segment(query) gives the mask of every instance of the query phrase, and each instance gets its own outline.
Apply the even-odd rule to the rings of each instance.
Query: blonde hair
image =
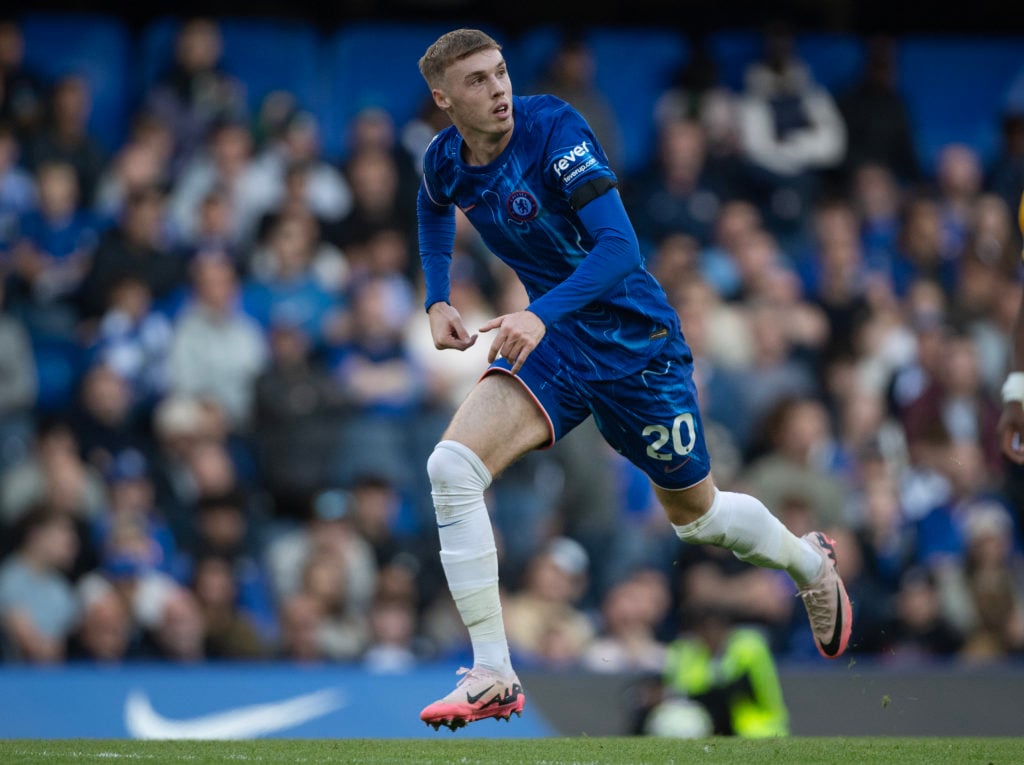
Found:
[[[486,33],[478,29],[460,28],[446,33],[436,40],[418,61],[419,70],[429,86],[433,88],[439,85],[447,69],[454,63],[482,50],[492,49],[500,51],[502,46]]]

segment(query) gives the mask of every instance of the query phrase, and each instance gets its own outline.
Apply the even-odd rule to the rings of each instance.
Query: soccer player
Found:
[[[447,583],[471,639],[475,662],[452,691],[420,712],[426,724],[454,729],[486,717],[505,718],[524,709],[525,694],[510,662],[499,599],[497,554],[483,495],[493,478],[528,451],[549,446],[591,415],[608,443],[646,472],[681,541],[724,546],[745,562],[788,571],[799,587],[820,652],[831,659],[846,651],[852,619],[850,602],[836,570],[834,543],[819,531],[798,539],[756,498],[714,487],[692,375],[692,355],[664,292],[643,265],[636,236],[624,208],[604,151],[587,123],[570,104],[551,96],[515,97],[500,44],[480,30],[457,29],[440,36],[418,63],[435,102],[454,123],[440,132],[425,151],[423,180],[418,197],[419,242],[430,328],[436,348],[465,350],[476,342],[449,301],[449,268],[455,233],[455,205],[464,212],[490,249],[517,273],[531,301],[526,309],[490,319],[478,331],[495,333],[489,349],[490,366],[459,408],[427,461]]]
[[[1022,300],[1015,322],[1011,338],[1011,370],[1002,387],[1003,410],[998,426],[1001,437],[1001,444],[1004,455],[1018,465],[1024,464],[1024,400],[1024,300]],[[1024,236],[1024,194],[1022,194],[1018,210],[1018,222],[1022,236]]]

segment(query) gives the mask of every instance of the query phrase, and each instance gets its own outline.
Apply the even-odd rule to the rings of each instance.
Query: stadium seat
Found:
[[[557,50],[562,37],[560,29],[553,25],[544,25],[530,28],[518,36],[509,40],[503,47],[503,52],[509,65],[514,88],[517,93],[525,95],[534,92],[533,86],[543,76],[546,65]]]
[[[865,57],[865,49],[864,42],[856,36],[843,34],[816,33],[799,35],[797,39],[797,50],[808,66],[817,82],[838,97],[854,85],[862,73]]]
[[[97,14],[69,14],[29,13],[19,18],[25,41],[25,65],[51,82],[68,74],[81,74],[89,84],[92,100],[89,129],[98,141],[109,151],[116,149],[125,136],[130,84],[125,74],[129,71],[129,34],[123,22],[116,18]]]
[[[31,341],[38,384],[36,406],[38,410],[44,412],[59,411],[67,407],[72,400],[81,374],[82,360],[82,350],[72,338],[49,335],[32,334]]]
[[[708,35],[708,42],[710,53],[718,65],[720,81],[727,87],[737,92],[743,89],[745,71],[748,65],[757,58],[761,51],[761,35],[759,31],[737,29],[733,30],[724,30]]]
[[[688,52],[688,41],[675,30],[656,28],[627,28],[594,27],[588,32],[587,39],[595,54],[597,61],[596,77],[599,88],[606,94],[619,117],[623,140],[625,172],[638,171],[652,158],[655,141],[654,106],[686,59]]]
[[[1024,63],[1024,39],[991,37],[985,39],[942,36],[907,36],[900,41],[898,50],[899,84],[910,108],[919,160],[927,173],[933,170],[942,146],[955,142],[968,144],[979,152],[983,162],[988,163],[998,150],[1001,109],[1009,86]]]
[[[798,53],[808,66],[816,81],[835,95],[839,95],[853,84],[861,72],[864,59],[864,44],[858,37],[852,35],[821,33],[806,33],[797,35],[796,44]],[[747,66],[762,54],[762,33],[758,30],[727,30],[710,35],[711,52],[718,64],[721,78],[724,84],[737,92],[742,90],[744,76]]]

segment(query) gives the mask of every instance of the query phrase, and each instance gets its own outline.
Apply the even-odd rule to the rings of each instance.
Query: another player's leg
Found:
[[[709,477],[693,487],[674,491],[655,486],[656,492],[681,540],[693,544],[713,544],[729,549],[740,559],[758,566],[786,570],[797,584],[806,609],[819,652],[826,658],[837,658],[847,649],[852,625],[852,608],[843,583],[837,572],[834,541],[820,531],[796,538],[755,496],[718,490]]]
[[[455,729],[473,721],[493,717],[507,720],[512,713],[520,714],[525,704],[524,692],[511,665],[499,598],[497,553],[490,520],[484,501],[484,493],[493,478],[525,453],[551,440],[551,428],[542,411],[520,382],[500,373],[485,377],[468,396],[428,460],[427,468],[430,477],[441,548],[441,558],[448,585],[463,621],[469,632],[474,654],[474,667],[464,671],[455,689],[420,712],[422,720],[436,729],[442,725]]]

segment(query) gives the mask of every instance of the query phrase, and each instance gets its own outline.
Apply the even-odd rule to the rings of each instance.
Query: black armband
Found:
[[[592,201],[618,185],[616,180],[607,176],[602,177],[585,182],[575,189],[571,195],[569,201],[572,208],[576,211],[580,210]]]

